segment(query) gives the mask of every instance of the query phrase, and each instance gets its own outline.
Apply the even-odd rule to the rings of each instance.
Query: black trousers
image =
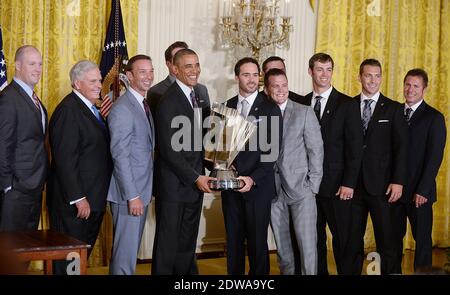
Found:
[[[198,274],[198,270],[196,262],[196,257],[195,253],[203,199],[202,196],[198,201],[193,203],[171,202],[166,202],[156,198],[155,202],[156,206],[156,229],[152,260],[152,274],[159,275],[189,275]]]
[[[54,207],[50,211],[50,229],[63,233],[88,244],[92,246],[88,250],[88,258],[93,249],[103,220],[104,212],[99,212],[91,211],[90,215],[88,219],[81,219],[76,217],[77,213],[76,205],[72,205],[69,210],[54,210]],[[67,275],[67,266],[72,261],[62,260],[53,261],[54,275]]]
[[[409,220],[411,227],[413,237],[416,243],[414,262],[414,269],[423,268],[432,268],[432,230],[433,218],[432,203],[426,203],[418,208],[416,208],[414,202],[408,203],[398,203],[394,204],[394,209],[395,231],[397,242],[397,260],[397,265],[399,273],[401,273],[401,266],[403,255],[403,239],[406,233],[407,225],[407,219]]]
[[[360,275],[362,271],[363,262],[365,258],[364,253],[364,236],[366,228],[368,215],[370,213],[373,225],[377,251],[380,255],[381,259],[381,274],[394,274],[398,272],[397,261],[397,245],[394,234],[393,207],[388,201],[389,197],[385,195],[377,196],[370,195],[360,181],[358,181],[351,207],[351,232],[344,256],[344,271],[349,274]]]
[[[232,191],[222,192],[222,208],[224,216],[225,226],[227,237],[227,273],[233,275],[241,275],[245,274],[245,242],[247,245],[247,249],[249,261],[249,275],[266,275],[270,273],[270,266],[267,239],[268,228],[270,220],[271,200],[258,199],[256,200],[245,200],[241,193]]]
[[[316,196],[317,212],[317,238],[318,260],[318,275],[328,275],[327,260],[327,243],[326,224],[328,224],[332,237],[332,247],[338,274],[346,274],[344,263],[344,251],[348,242],[350,232],[351,214],[351,200],[341,200],[337,197],[325,197],[318,195]]]
[[[34,195],[26,194],[13,188],[5,194],[2,192],[0,218],[0,231],[34,230],[38,228],[41,213],[42,195],[41,193]]]

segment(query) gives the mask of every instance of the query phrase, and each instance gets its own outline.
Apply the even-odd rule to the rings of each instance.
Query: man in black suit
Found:
[[[246,150],[239,152],[233,164],[244,183],[244,187],[236,191],[229,190],[222,192],[222,206],[227,237],[227,268],[228,274],[241,275],[245,273],[245,242],[247,242],[250,269],[248,274],[257,275],[265,275],[269,274],[270,269],[267,240],[267,234],[270,218],[271,203],[276,194],[274,172],[274,163],[278,157],[279,148],[281,145],[282,131],[281,112],[279,107],[272,101],[264,98],[262,94],[258,93],[258,85],[260,69],[259,65],[255,59],[247,57],[238,61],[234,67],[235,79],[239,85],[239,94],[226,102],[227,107],[237,109],[247,120],[255,122],[258,127],[258,141],[256,145],[256,150],[251,150],[252,144],[246,146]],[[272,144],[267,149],[267,142]],[[262,140],[267,139],[266,143]]]
[[[150,89],[148,92],[147,97],[152,114],[155,119],[156,116],[156,109],[159,102],[162,96],[175,81],[176,79],[174,65],[173,60],[174,56],[179,50],[183,49],[187,49],[190,47],[183,41],[176,41],[169,46],[165,51],[165,57],[166,65],[169,71],[169,75],[163,80],[152,87]],[[207,89],[204,85],[198,83],[194,86],[194,90],[198,98],[205,101],[209,101],[209,97]]]
[[[355,274],[361,274],[364,257],[364,235],[369,211],[372,220],[377,250],[381,257],[381,274],[388,274],[397,273],[396,262],[397,246],[393,230],[395,221],[392,219],[393,205],[401,197],[406,178],[407,132],[407,127],[403,114],[403,106],[381,94],[379,90],[382,78],[381,63],[376,59],[365,59],[360,66],[359,79],[362,86],[362,93],[354,98],[359,101],[360,109],[357,113],[361,115],[362,126],[364,134],[364,141],[362,146],[363,154],[359,176],[352,203],[351,213],[352,217],[352,230],[345,256],[345,261],[349,263],[350,273]]]
[[[34,88],[39,81],[42,71],[42,58],[40,53],[34,46],[24,45],[17,50],[15,56],[15,75],[12,81],[0,94],[0,204],[0,230],[7,231],[34,229],[38,228],[41,210],[42,194],[48,171],[48,157],[45,145],[45,136],[47,128],[47,111],[35,93]]]
[[[268,72],[271,69],[275,68],[283,70],[286,74],[286,68],[284,60],[280,57],[276,56],[270,56],[264,61],[262,65],[262,69],[264,74]],[[289,99],[290,99],[296,102],[299,102],[303,100],[303,96],[289,90],[289,94],[288,95]],[[261,92],[267,95],[267,93],[265,89]]]
[[[436,199],[436,178],[442,161],[446,138],[446,129],[444,116],[438,111],[426,103],[423,97],[428,85],[428,74],[422,69],[411,69],[404,78],[404,96],[406,101],[404,106],[405,116],[408,126],[407,181],[404,188],[402,197],[394,206],[398,245],[398,268],[402,265],[403,241],[406,231],[406,222],[408,218],[411,225],[412,233],[416,243],[414,265],[415,270],[430,270],[432,266],[432,233],[433,213],[432,206]]]
[[[69,235],[91,245],[90,252],[94,246],[99,232],[106,206],[106,199],[112,171],[112,161],[109,148],[109,137],[107,127],[95,105],[101,91],[101,75],[97,65],[87,60],[76,62],[70,71],[70,77],[73,91],[62,100],[55,110],[51,118],[49,127],[52,156],[51,176],[49,181],[48,202],[51,228],[55,230]],[[66,274],[66,261],[59,261],[55,263],[55,274]]]
[[[299,102],[306,105],[310,105],[314,110],[321,126],[321,130],[324,148],[323,176],[319,192],[316,196],[317,207],[318,259],[318,275],[328,275],[327,260],[327,243],[326,225],[327,223],[332,235],[333,252],[338,274],[346,274],[345,262],[343,258],[343,252],[349,239],[350,229],[351,200],[353,196],[361,163],[363,134],[361,127],[361,121],[358,111],[358,103],[354,100],[332,87],[331,82],[334,66],[334,60],[327,53],[316,53],[310,58],[308,71],[312,78],[313,86],[313,92],[309,93]]]
[[[194,87],[197,83],[200,72],[200,66],[197,54],[189,49],[182,49],[175,54],[173,62],[176,80],[163,95],[159,103],[155,121],[157,136],[157,160],[155,181],[158,183],[155,201],[156,205],[156,228],[152,264],[152,274],[161,275],[175,274],[179,275],[196,274],[195,259],[196,244],[204,192],[211,192],[207,183],[214,178],[206,176],[203,162],[204,154],[202,143],[202,115],[209,114],[210,110],[209,100],[199,99]]]

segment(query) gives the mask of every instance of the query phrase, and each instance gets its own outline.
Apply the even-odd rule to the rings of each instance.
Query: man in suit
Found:
[[[155,142],[153,119],[145,97],[152,84],[154,75],[151,58],[145,55],[137,55],[129,59],[126,69],[126,74],[131,86],[114,104],[108,118],[111,141],[111,152],[114,163],[114,168],[107,199],[110,203],[114,226],[114,234],[113,251],[110,266],[110,274],[123,274],[132,275],[135,271],[137,256],[152,193],[153,169],[153,151]]]
[[[264,61],[262,65],[262,69],[264,74],[265,75],[269,70],[274,68],[283,70],[286,74],[286,68],[285,64],[284,59],[278,56],[270,56]],[[299,102],[303,99],[303,96],[289,90],[289,94],[288,96],[292,101]],[[263,93],[267,95],[268,94],[266,90],[264,88]]]
[[[364,140],[362,147],[363,153],[360,172],[351,207],[352,229],[344,260],[349,262],[350,274],[361,274],[364,257],[364,235],[369,211],[372,220],[375,236],[377,251],[381,257],[381,274],[388,274],[397,273],[396,242],[393,229],[395,222],[392,218],[392,204],[398,201],[402,194],[403,186],[406,180],[407,127],[403,114],[403,106],[381,94],[379,90],[382,78],[381,64],[377,59],[365,59],[360,66],[359,79],[362,86],[362,93],[354,98],[360,102],[359,113],[361,117]]]
[[[327,243],[326,224],[328,224],[332,237],[333,252],[338,274],[346,274],[343,256],[343,252],[348,241],[350,230],[350,215],[351,201],[356,184],[362,155],[362,145],[363,135],[361,127],[361,120],[358,113],[359,104],[334,88],[331,83],[334,66],[334,60],[327,53],[316,53],[310,58],[308,72],[312,78],[313,92],[309,93],[300,103],[310,106],[314,111],[320,123],[324,149],[323,176],[318,195],[316,196],[317,208],[317,221],[318,275],[328,275],[327,260]]]
[[[195,263],[195,252],[204,192],[211,192],[207,183],[214,178],[206,176],[203,162],[204,156],[204,150],[202,144],[202,114],[209,114],[210,110],[209,100],[199,99],[194,87],[197,83],[200,72],[200,66],[197,54],[189,49],[182,49],[175,54],[173,62],[176,80],[163,95],[159,103],[155,122],[158,141],[157,148],[156,180],[158,183],[156,195],[156,228],[152,264],[152,274],[163,275],[175,274],[179,275],[194,274],[198,273]]]
[[[169,75],[163,80],[152,87],[150,89],[148,92],[147,97],[150,108],[154,117],[156,117],[156,113],[157,106],[162,96],[175,81],[176,79],[173,60],[174,55],[181,49],[187,49],[190,47],[183,41],[176,41],[168,47],[165,51],[165,57],[166,65],[169,71]],[[205,101],[209,101],[209,97],[207,89],[204,85],[198,83],[194,86],[194,90],[198,98]]]
[[[394,206],[395,217],[394,222],[397,231],[398,247],[398,262],[397,266],[401,266],[403,250],[403,239],[406,233],[406,223],[408,218],[411,225],[412,233],[416,243],[414,265],[415,270],[429,271],[432,266],[432,235],[433,213],[432,206],[436,199],[436,178],[442,161],[446,138],[446,129],[444,116],[424,101],[424,94],[428,85],[428,75],[424,70],[419,68],[408,71],[404,79],[404,91],[405,103],[404,107],[405,117],[408,127],[407,181],[404,188],[402,197]]]
[[[34,46],[24,45],[17,50],[15,56],[15,75],[12,81],[0,94],[0,211],[0,230],[7,231],[34,229],[38,228],[41,210],[42,194],[48,171],[48,157],[45,145],[45,141],[47,126],[47,111],[35,93],[34,88],[39,81],[42,71],[42,58],[40,53]]]
[[[262,94],[258,93],[258,85],[260,69],[258,63],[255,59],[248,57],[238,61],[234,67],[235,79],[239,85],[239,94],[226,102],[227,107],[235,109],[247,119],[257,124],[258,141],[255,149],[249,149],[254,144],[248,144],[245,150],[240,152],[234,160],[233,165],[238,173],[239,177],[245,184],[241,189],[236,191],[230,190],[222,192],[222,206],[227,237],[227,268],[228,274],[241,275],[245,273],[245,241],[247,245],[250,266],[249,275],[268,275],[270,270],[267,240],[267,235],[270,218],[271,203],[276,194],[273,166],[278,156],[282,133],[281,112],[278,106],[272,101],[265,98]],[[269,142],[273,145],[266,148]],[[265,144],[263,139],[267,139]]]
[[[323,154],[323,144],[320,132],[320,126],[312,109],[306,106],[288,100],[288,81],[284,71],[274,68],[265,73],[264,80],[265,89],[267,89],[269,96],[279,107],[283,115],[283,135],[280,153],[275,165],[276,201],[271,204],[271,224],[277,247],[277,253],[281,274],[295,274],[295,260],[291,241],[290,222],[291,218],[301,259],[301,273],[307,275],[317,275],[317,241],[316,220],[317,214],[315,196],[318,193],[322,176]]]
[[[66,234],[91,245],[90,252],[94,246],[102,222],[106,204],[106,199],[112,171],[112,162],[109,147],[109,136],[107,128],[95,105],[95,101],[99,98],[101,87],[101,75],[97,65],[91,61],[83,60],[76,63],[69,72],[73,91],[64,98],[55,110],[51,118],[49,127],[52,158],[51,176],[49,181],[48,202],[50,217],[50,225],[52,229]],[[55,263],[55,274],[66,274],[66,261],[59,261]]]

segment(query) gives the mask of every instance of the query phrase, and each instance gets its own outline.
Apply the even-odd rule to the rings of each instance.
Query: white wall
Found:
[[[199,81],[207,86],[211,100],[216,101],[223,101],[237,94],[237,88],[233,73],[233,68],[236,61],[231,53],[221,49],[218,40],[218,30],[219,16],[222,1],[218,0],[140,0],[139,8],[138,53],[148,54],[152,57],[155,70],[155,84],[167,76],[167,70],[164,59],[164,51],[173,41],[182,40],[188,43],[190,47],[198,53],[202,70]],[[316,17],[307,0],[292,0],[290,5],[293,18],[292,23],[294,27],[291,37],[291,45],[289,50],[277,50],[275,54],[285,58],[290,89],[304,95],[311,91],[311,78],[307,73],[308,59],[314,53],[315,39]],[[225,234],[221,206],[220,195],[205,195],[203,212],[199,232],[197,252],[207,251],[222,250],[225,242]],[[150,258],[153,243],[154,227],[154,215],[149,215],[139,258]],[[271,236],[269,242],[271,249],[275,248]]]

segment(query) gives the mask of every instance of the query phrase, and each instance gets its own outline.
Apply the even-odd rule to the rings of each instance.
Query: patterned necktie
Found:
[[[33,91],[32,98],[35,105],[39,111],[41,110],[40,105],[40,101],[36,93],[34,92]]]
[[[245,118],[246,118],[248,114],[249,102],[245,99],[241,101],[241,110],[240,114]]]
[[[412,108],[408,107],[405,110],[405,118],[407,122],[409,122],[411,118],[412,110]]]
[[[313,110],[314,108],[314,111],[319,122],[320,122],[321,103],[320,100],[323,98],[320,96],[316,96],[316,100]]]
[[[364,104],[365,103],[362,114],[362,120],[364,133],[365,133],[368,127],[368,125],[372,115],[371,106],[372,102],[374,102],[375,101],[371,99],[368,99],[364,100]]]
[[[198,108],[198,104],[195,94],[194,90],[192,90],[190,94],[190,98],[192,103],[193,108]]]

